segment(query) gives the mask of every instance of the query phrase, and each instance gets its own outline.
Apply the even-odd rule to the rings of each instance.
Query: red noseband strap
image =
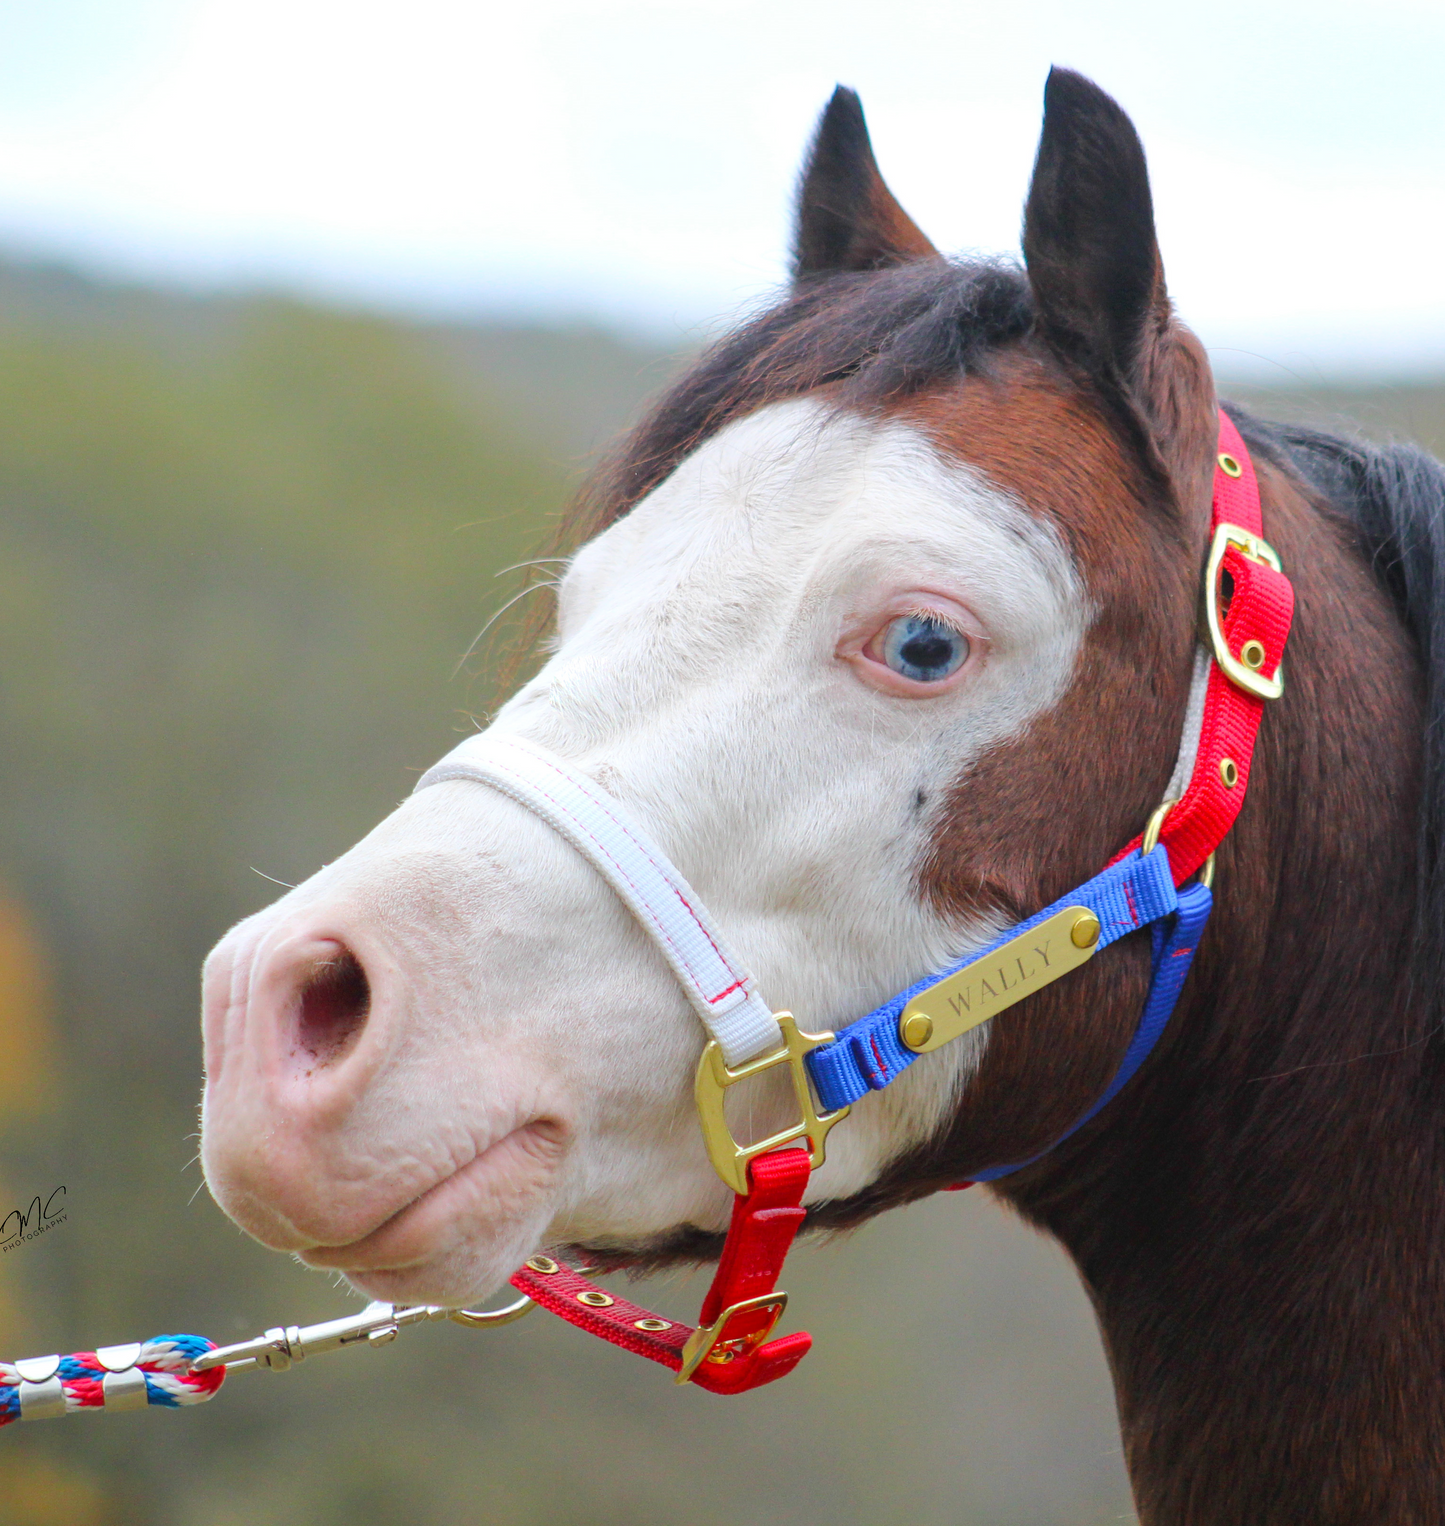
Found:
[[[727,1240],[697,1328],[666,1319],[603,1290],[579,1274],[546,1256],[533,1257],[511,1278],[512,1285],[567,1322],[679,1373],[679,1378],[720,1394],[740,1393],[788,1375],[811,1347],[811,1337],[802,1331],[771,1341],[767,1339],[787,1302],[775,1289],[783,1264],[806,1214],[800,1203],[810,1174],[808,1151],[794,1148],[763,1155],[750,1163],[751,1194],[735,1197]]]

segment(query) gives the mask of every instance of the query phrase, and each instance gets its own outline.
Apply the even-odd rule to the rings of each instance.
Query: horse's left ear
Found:
[[[1173,472],[1195,476],[1201,448],[1208,448],[1214,426],[1213,386],[1206,357],[1194,337],[1173,321],[1156,236],[1144,148],[1129,118],[1112,98],[1080,74],[1054,67],[1046,84],[1043,128],[1025,212],[1023,246],[1041,336],[1061,356],[1128,401],[1142,417],[1165,464]]]
[[[800,182],[794,250],[794,278],[800,282],[823,275],[879,269],[938,254],[936,249],[895,199],[883,179],[874,156],[860,100],[855,91],[839,85],[820,118]]]
[[[1168,306],[1154,225],[1151,193],[1143,148],[1129,118],[1111,97],[1081,75],[1054,67],[1046,83],[1044,122],[1025,212],[1023,247],[1041,330],[1053,346],[1089,372],[1129,379],[1151,327],[1168,321]]]

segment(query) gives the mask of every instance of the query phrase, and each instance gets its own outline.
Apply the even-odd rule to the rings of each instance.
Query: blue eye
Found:
[[[908,615],[894,620],[883,632],[882,655],[885,665],[900,675],[919,682],[937,682],[947,678],[959,669],[969,656],[970,645],[966,637],[956,630],[936,619],[920,615]]]

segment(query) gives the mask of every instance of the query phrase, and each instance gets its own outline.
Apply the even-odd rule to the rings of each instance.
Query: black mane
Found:
[[[1439,934],[1445,929],[1445,706],[1445,466],[1416,446],[1401,444],[1375,445],[1295,424],[1268,422],[1232,404],[1225,406],[1252,450],[1301,477],[1317,501],[1350,521],[1377,579],[1390,595],[1419,652],[1424,684],[1425,725],[1422,787],[1418,837],[1420,976],[1435,993],[1445,981],[1445,955]]]

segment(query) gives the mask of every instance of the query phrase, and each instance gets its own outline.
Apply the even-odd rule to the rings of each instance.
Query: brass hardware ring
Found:
[[[1141,847],[1141,855],[1147,855],[1158,843],[1163,823],[1172,807],[1179,803],[1178,799],[1170,799],[1163,802],[1151,816],[1146,826]],[[1211,852],[1198,873],[1199,882],[1208,889],[1212,888],[1215,875],[1215,853]]]
[[[1141,847],[1141,856],[1147,856],[1158,844],[1163,824],[1170,810],[1179,803],[1177,797],[1164,800],[1151,816],[1144,831]]]
[[[1282,573],[1282,563],[1273,548],[1259,536],[1236,525],[1221,521],[1215,529],[1206,563],[1203,589],[1204,619],[1216,663],[1230,681],[1247,693],[1264,700],[1274,700],[1282,695],[1284,687],[1282,666],[1271,678],[1265,678],[1259,670],[1233,655],[1225,639],[1219,601],[1219,580],[1225,557],[1231,548],[1247,559]]]
[[[515,1302],[496,1310],[480,1310],[458,1309],[449,1311],[447,1317],[451,1321],[470,1329],[496,1328],[522,1318],[536,1306],[530,1297],[524,1296]]]

